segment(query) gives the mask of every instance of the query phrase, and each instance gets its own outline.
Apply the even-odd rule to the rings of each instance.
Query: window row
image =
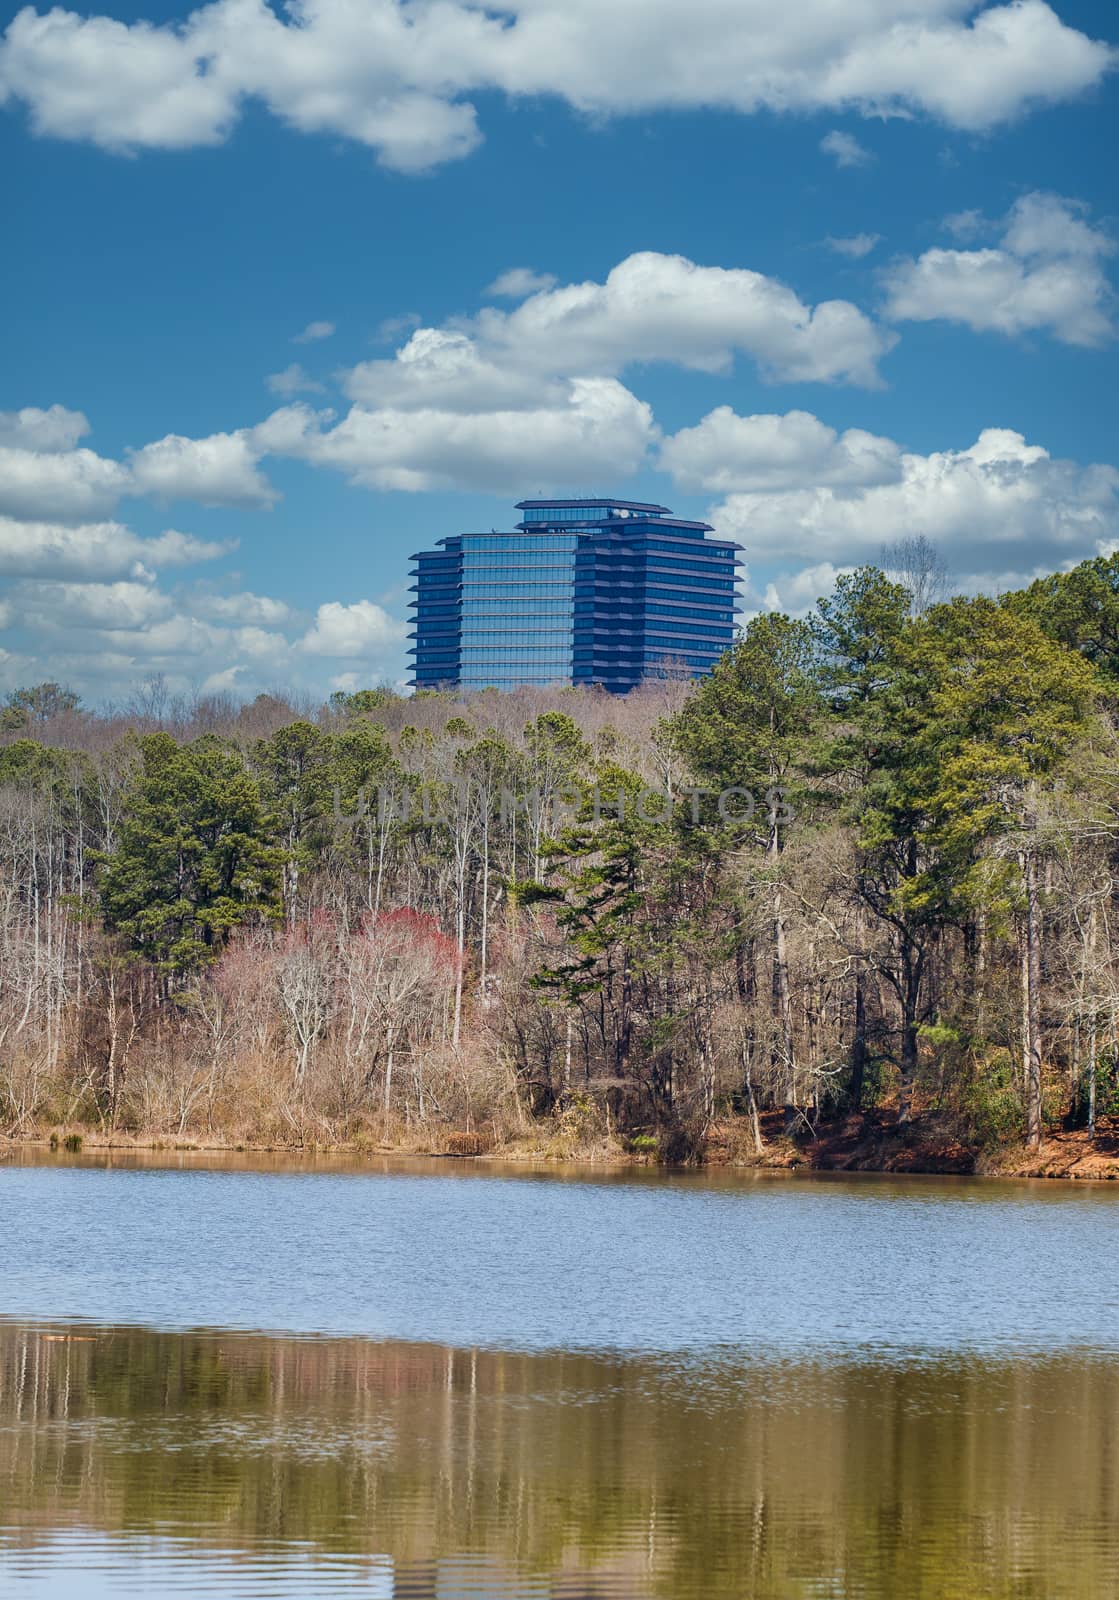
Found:
[[[569,578],[566,582],[560,581],[518,582],[512,591],[507,583],[468,581],[464,584],[463,601],[467,604],[476,597],[485,596],[516,598],[524,598],[532,596],[552,597],[571,596],[572,586]]]
[[[463,551],[469,554],[498,552],[514,554],[562,551],[574,552],[578,545],[578,536],[564,533],[542,536],[518,533],[493,534],[465,536],[463,542]]]
[[[571,638],[572,631],[570,627],[544,627],[532,629],[496,628],[492,627],[464,628],[461,635],[463,648],[479,648],[500,641],[511,645],[533,645],[558,644]]]
[[[565,523],[607,520],[611,516],[610,508],[605,506],[564,507],[555,506],[543,508],[529,508],[522,513],[522,521],[529,523]]]

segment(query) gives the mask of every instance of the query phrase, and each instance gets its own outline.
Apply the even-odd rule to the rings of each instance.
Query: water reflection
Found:
[[[0,1325],[0,1587],[6,1595],[91,1597],[162,1590],[229,1595],[357,1595],[432,1600],[463,1596],[565,1600],[719,1600],[745,1596],[940,1597],[1098,1597],[1119,1593],[1119,1361],[1073,1350],[1048,1359],[942,1358],[751,1361],[740,1354],[703,1358],[516,1353],[354,1340],[296,1340],[232,1334]]]

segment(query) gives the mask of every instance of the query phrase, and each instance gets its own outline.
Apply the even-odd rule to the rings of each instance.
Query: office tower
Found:
[[[452,535],[414,556],[413,686],[470,690],[559,683],[599,685],[623,694],[657,671],[678,670],[701,676],[734,640],[733,614],[738,545],[709,537],[710,525],[675,518],[667,507],[606,498],[527,500],[516,505],[523,518],[512,531]]]

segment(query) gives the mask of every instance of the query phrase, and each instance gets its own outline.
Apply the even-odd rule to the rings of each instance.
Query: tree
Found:
[[[882,549],[882,567],[887,577],[907,590],[910,596],[910,615],[920,617],[934,605],[942,603],[948,598],[950,583],[947,567],[935,545],[923,534],[903,536]]]
[[[179,975],[215,959],[231,931],[251,921],[279,916],[282,854],[274,842],[274,822],[265,811],[258,786],[238,753],[211,736],[180,748],[169,734],[157,733],[140,738],[141,766],[128,789],[114,853],[107,859],[101,889],[102,910],[108,927],[126,936],[132,947],[168,975]]]
[[[749,821],[719,828],[725,844],[733,833],[763,849],[768,870],[773,938],[773,995],[786,1087],[786,1121],[790,1129],[797,1118],[797,1067],[788,958],[786,910],[778,868],[789,821],[805,797],[805,766],[809,742],[820,704],[812,669],[812,637],[807,625],[781,614],[766,613],[751,620],[741,640],[720,658],[710,676],[702,681],[670,726],[675,744],[686,756],[693,773],[721,792],[740,791],[733,810],[736,816],[749,797]]]
[[[286,919],[290,928],[295,923],[300,881],[304,870],[324,847],[330,828],[331,792],[329,766],[330,740],[312,724],[299,720],[280,729],[268,739],[258,741],[253,751],[255,764],[262,777],[264,794],[272,814],[277,818],[284,846],[283,895]]]
[[[1089,716],[1102,690],[1092,665],[1045,635],[1034,622],[989,599],[958,599],[929,613],[913,634],[910,664],[932,684],[930,715],[921,735],[919,753],[933,829],[953,880],[963,893],[977,899],[990,891],[991,880],[982,846],[1011,847],[1020,867],[1019,891],[1025,941],[1023,972],[1023,1052],[1028,1144],[1037,1149],[1042,1139],[1041,922],[1040,864],[1047,850],[1041,826],[1041,795],[1087,730]],[[944,896],[944,884],[929,889]]]
[[[943,922],[943,905],[925,889],[935,865],[928,853],[927,800],[914,765],[915,741],[928,714],[929,684],[921,672],[907,669],[905,650],[911,604],[910,592],[872,567],[839,578],[834,595],[819,602],[811,627],[816,646],[818,680],[829,709],[819,757],[819,770],[840,819],[854,830],[855,850],[847,887],[858,913],[852,946],[857,986],[870,966],[895,996],[898,1014],[899,1123],[911,1120],[921,1027],[930,1018],[929,961]],[[853,1098],[857,1105],[867,1056],[863,998],[856,987],[856,1029],[852,1058]]]
[[[76,693],[53,682],[47,682],[32,687],[16,689],[9,694],[0,716],[0,731],[16,731],[46,722],[58,716],[77,710],[80,705],[80,697]]]
[[[695,1133],[709,1122],[714,1110],[712,970],[729,942],[704,830],[693,826],[690,815],[646,790],[637,774],[607,761],[595,769],[577,816],[545,846],[546,881],[516,884],[518,904],[551,910],[560,939],[533,979],[536,989],[560,1002],[568,1013],[563,1088],[570,1091],[573,1024],[578,1017],[584,1038],[596,1035],[598,1083],[621,1126],[632,1129],[651,1119],[660,1148],[684,1156],[694,1148]],[[591,1083],[589,1047],[585,1078]]]
[[[363,887],[364,905],[376,921],[383,907],[386,879],[396,845],[402,834],[413,787],[393,753],[383,727],[363,716],[356,718],[332,739],[331,771],[335,825],[332,849],[343,857]]]
[[[396,697],[390,689],[381,687],[350,692],[340,690],[330,694],[329,703],[331,711],[337,716],[348,718],[368,717],[390,705]]]
[[[1086,657],[1109,683],[1119,685],[1119,553],[1082,562],[1068,572],[1051,574],[1035,581],[1025,590],[1005,595],[1003,604],[1011,613],[1032,621],[1050,638]]]
[[[578,779],[585,773],[591,757],[590,747],[573,719],[567,713],[552,711],[540,715],[524,729],[529,796],[530,838],[534,879],[543,882],[544,860],[544,845],[557,813],[557,808],[577,797],[579,792]]]

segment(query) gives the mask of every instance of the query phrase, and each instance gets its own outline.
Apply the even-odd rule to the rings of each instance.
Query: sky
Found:
[[[48,679],[71,685],[88,704],[121,704],[156,674],[177,694],[325,693],[406,679],[410,554],[453,532],[513,526],[515,500],[549,492],[658,500],[743,545],[742,609],[805,612],[845,568],[877,559],[896,537],[924,533],[965,591],[999,591],[1119,547],[1116,321],[1119,12],[1097,0],[494,0],[302,0],[298,3],[89,0],[90,10],[9,8],[0,20],[0,170],[4,175],[0,381],[0,693]]]

